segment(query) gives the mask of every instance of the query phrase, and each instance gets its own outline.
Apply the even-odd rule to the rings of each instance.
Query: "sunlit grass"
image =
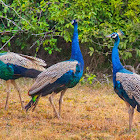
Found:
[[[48,96],[40,98],[40,100],[34,112],[29,111],[28,114],[21,110],[18,93],[16,91],[12,86],[9,102],[9,107],[7,112],[4,109],[6,97],[6,86],[4,81],[0,81],[1,84],[0,87],[0,139],[13,140],[48,140],[82,140],[117,140],[140,140],[140,115],[136,110],[134,115],[133,128],[131,133],[128,133],[128,115],[125,104],[114,92],[112,86],[102,85],[94,85],[94,87],[83,86],[79,84],[74,88],[67,90],[67,91],[64,97],[64,101],[62,107],[62,119],[60,120],[54,117],[53,111],[51,106],[48,100]],[[25,106],[29,102],[30,98],[27,90],[33,83],[31,79],[24,80],[22,79],[16,81],[20,86],[22,93],[22,99]],[[60,94],[55,96],[54,102],[58,109],[58,101]]]

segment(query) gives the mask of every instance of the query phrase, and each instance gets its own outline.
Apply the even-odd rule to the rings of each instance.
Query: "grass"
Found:
[[[6,97],[6,87],[5,82],[2,81],[0,87],[0,140],[47,140],[140,140],[140,114],[136,111],[135,111],[133,123],[133,128],[131,133],[128,132],[128,115],[125,104],[114,92],[112,86],[103,85],[97,88],[96,86],[92,87],[78,85],[74,88],[68,90],[64,96],[64,101],[62,107],[62,119],[60,120],[54,117],[53,111],[48,99],[49,96],[43,97],[40,100],[34,112],[29,111],[28,114],[21,110],[21,108],[18,95],[15,89],[12,86],[9,102],[9,108],[7,112],[4,109]],[[20,79],[15,82],[20,83],[20,87],[22,91],[22,99],[25,105],[29,102],[30,98],[27,94],[27,89],[33,84],[32,80],[28,79],[26,81]],[[58,109],[58,101],[60,94],[55,96],[54,102]],[[25,81],[26,83],[27,86],[25,86]]]

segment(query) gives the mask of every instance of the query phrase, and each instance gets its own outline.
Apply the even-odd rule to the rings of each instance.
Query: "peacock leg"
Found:
[[[8,108],[8,102],[10,90],[10,84],[11,80],[7,80],[9,81],[6,81],[7,89],[7,97],[6,99],[5,110],[9,109]]]
[[[58,119],[60,119],[60,117],[53,102],[53,98],[56,94],[54,91],[49,98],[49,100],[53,108],[53,110]]]
[[[20,90],[15,81],[16,80],[11,80],[11,82],[14,86],[18,92],[19,94],[20,101],[22,109],[24,110],[24,106],[22,102]]]
[[[129,119],[129,131],[131,131],[133,118],[134,110],[134,108],[130,106],[131,105],[127,102],[125,102],[128,109]]]
[[[134,108],[132,107],[130,107],[128,112],[129,114],[129,131],[131,131],[132,124],[134,112]]]
[[[127,107],[127,108],[129,112],[130,106],[130,104],[129,103],[125,101],[125,103]]]
[[[67,89],[66,89],[62,91],[60,96],[59,103],[59,116],[61,116],[61,106],[63,101],[63,97]]]

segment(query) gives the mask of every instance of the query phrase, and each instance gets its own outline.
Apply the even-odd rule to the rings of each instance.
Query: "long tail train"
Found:
[[[33,112],[35,108],[38,103],[39,100],[41,96],[41,94],[39,95],[35,95],[31,100],[25,107],[26,112],[30,109],[32,109]]]

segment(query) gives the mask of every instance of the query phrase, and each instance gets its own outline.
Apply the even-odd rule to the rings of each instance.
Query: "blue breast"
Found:
[[[82,70],[80,65],[78,64],[77,64],[75,73],[73,70],[71,70],[66,73],[55,82],[61,85],[64,85],[68,88],[72,88],[73,87],[78,83],[81,78],[83,74],[83,70]]]
[[[12,66],[4,63],[1,61],[0,62],[0,78],[4,80],[7,80],[12,79],[12,78],[14,74],[14,70]]]

